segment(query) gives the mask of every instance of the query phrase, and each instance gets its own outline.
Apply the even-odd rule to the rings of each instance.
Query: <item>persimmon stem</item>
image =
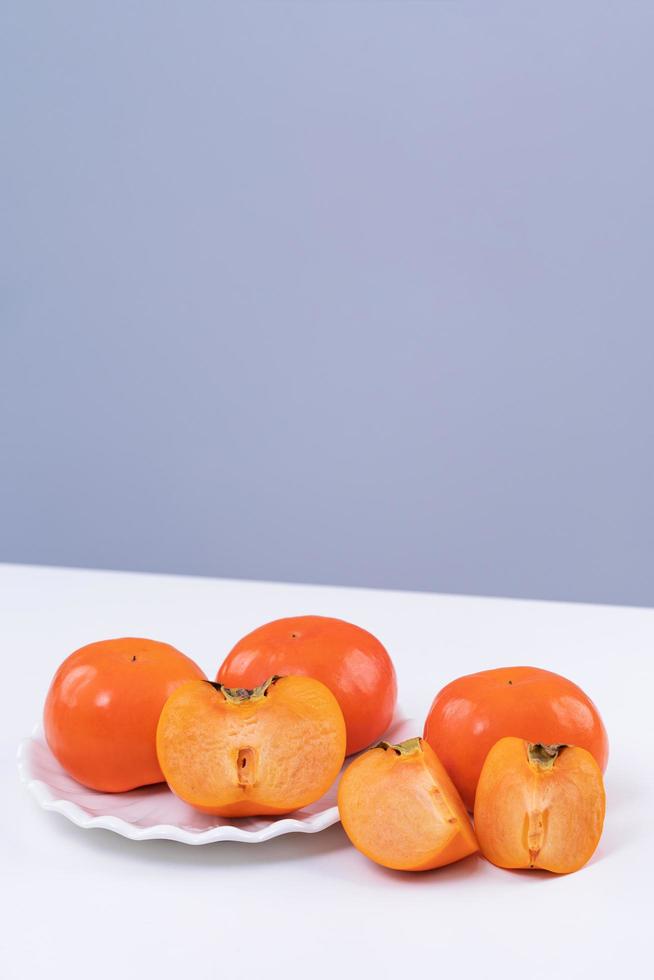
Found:
[[[248,701],[258,701],[267,695],[269,689],[280,679],[280,675],[273,675],[257,687],[252,689],[238,688],[229,688],[217,682],[209,682],[217,691],[223,694],[225,700],[233,704],[239,704]]]
[[[414,737],[397,744],[390,743],[386,741],[381,741],[374,746],[374,748],[381,748],[385,750],[392,750],[399,756],[408,756],[420,751],[422,751],[422,739],[418,737]]]
[[[544,770],[549,770],[553,767],[562,750],[568,747],[564,744],[556,744],[528,743],[527,749],[528,753],[529,761],[532,765]]]

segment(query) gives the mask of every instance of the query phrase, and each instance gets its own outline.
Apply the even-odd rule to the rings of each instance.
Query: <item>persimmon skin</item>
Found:
[[[163,708],[157,730],[157,751],[160,764],[171,790],[188,804],[203,812],[229,817],[284,814],[306,806],[322,796],[335,780],[345,757],[346,730],[343,715],[336,699],[326,686],[311,677],[270,677],[258,690],[224,689],[219,685],[204,681],[191,681],[174,692]]]
[[[535,746],[522,739],[508,737],[500,740],[490,751],[484,764],[477,789],[474,816],[477,836],[483,856],[499,867],[514,869],[540,869],[558,873],[570,873],[580,869],[593,855],[601,836],[605,811],[605,795],[601,771],[594,757],[584,749],[570,746]],[[551,749],[557,753],[553,759],[545,757],[542,750]]]
[[[452,778],[469,810],[473,811],[476,787],[486,755],[498,740],[508,735],[543,744],[566,743],[584,748],[593,754],[602,771],[606,769],[609,748],[607,733],[597,708],[581,688],[563,676],[539,668],[522,666],[493,669],[459,677],[444,687],[434,698],[425,724],[424,737],[436,752]]]
[[[261,626],[242,638],[229,653],[217,673],[216,680],[230,688],[238,687],[253,688],[272,675],[306,675],[322,681],[333,693],[341,706],[347,727],[347,755],[357,752],[381,738],[391,724],[397,698],[397,687],[395,671],[389,655],[378,639],[364,629],[342,620],[320,616],[301,616],[276,620]]]
[[[184,654],[168,644],[149,639],[131,637],[105,640],[89,644],[72,653],[58,668],[48,691],[44,709],[44,730],[49,747],[63,768],[80,783],[100,792],[122,792],[146,785],[162,782],[164,778],[156,757],[156,729],[162,707],[175,688],[186,681],[206,677],[200,667]]]
[[[349,765],[340,782],[338,796],[339,813],[344,830],[355,847],[372,861],[393,870],[422,871],[444,866],[473,854],[478,850],[478,845],[466,810],[453,783],[431,747],[421,739],[411,739],[396,746],[383,743],[362,754]]]

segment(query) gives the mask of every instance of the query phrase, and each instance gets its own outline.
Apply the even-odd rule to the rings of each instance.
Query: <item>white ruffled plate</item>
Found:
[[[169,839],[194,845],[226,841],[259,843],[287,833],[316,833],[339,821],[336,797],[339,778],[322,798],[310,805],[287,816],[266,817],[223,818],[198,812],[176,797],[164,783],[118,794],[105,794],[86,788],[69,776],[56,760],[45,742],[41,728],[37,724],[32,735],[21,742],[18,752],[18,767],[21,779],[43,809],[59,812],[81,828],[103,828],[134,840]],[[414,722],[397,718],[385,736],[386,740],[397,742],[420,733]]]

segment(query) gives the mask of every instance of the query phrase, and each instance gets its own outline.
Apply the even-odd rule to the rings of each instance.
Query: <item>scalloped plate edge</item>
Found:
[[[145,828],[139,828],[118,817],[108,815],[91,817],[82,808],[68,800],[58,799],[44,782],[32,777],[26,757],[27,747],[33,738],[29,737],[22,740],[18,746],[17,763],[20,778],[42,809],[59,813],[83,829],[106,829],[133,840],[166,839],[192,845],[199,845],[224,841],[233,841],[247,843],[259,843],[289,833],[314,833],[319,832],[339,822],[338,806],[333,806],[305,821],[289,818],[278,820],[263,829],[256,831],[248,831],[232,826],[221,826],[204,831],[190,832],[174,825],[160,824]]]

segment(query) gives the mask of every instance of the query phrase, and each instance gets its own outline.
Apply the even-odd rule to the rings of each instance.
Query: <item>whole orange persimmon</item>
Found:
[[[539,744],[571,744],[590,751],[603,771],[608,762],[608,737],[597,708],[581,688],[563,676],[538,668],[521,666],[488,670],[461,677],[451,682],[436,695],[426,721],[424,735],[445,766],[469,810],[473,809],[477,784],[486,755],[499,739],[512,736]]]
[[[67,772],[82,784],[102,792],[120,792],[163,781],[164,777],[156,756],[156,729],[164,703],[177,687],[188,680],[205,678],[203,671],[189,658],[172,646],[149,639],[121,638],[92,643],[73,652],[57,670],[46,698],[44,713],[45,736],[50,749]]]
[[[380,738],[387,730],[392,720],[397,694],[395,670],[386,649],[376,637],[362,628],[339,619],[313,615],[281,619],[265,624],[242,638],[229,653],[218,672],[216,680],[226,687],[252,689],[273,675],[304,675],[320,680],[330,689],[338,701],[346,721],[348,755],[365,748]]]

